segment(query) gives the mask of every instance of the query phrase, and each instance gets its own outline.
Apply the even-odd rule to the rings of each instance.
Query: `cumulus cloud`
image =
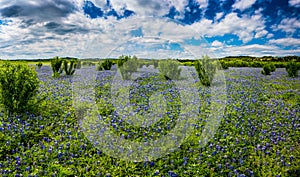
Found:
[[[214,24],[212,20],[204,19],[196,23],[192,24],[193,28],[196,29],[203,35],[211,37],[212,36],[222,36],[225,34],[234,34],[238,36],[240,40],[241,40],[245,43],[250,41],[251,40],[256,36],[253,34],[257,32],[255,31],[260,31],[264,30],[265,26],[264,24],[264,20],[261,14],[259,13],[256,14],[250,17],[248,16],[244,16],[240,17],[237,13],[230,13],[225,16],[220,22],[215,22]]]
[[[277,25],[275,25],[271,28],[276,31],[280,30],[284,32],[293,34],[294,33],[298,30],[296,29],[300,29],[300,23],[299,19],[295,18],[284,18],[286,19],[282,19],[280,23]]]
[[[233,6],[232,6],[233,8],[242,10],[242,11],[251,7],[256,1],[257,0],[237,0]]]
[[[298,0],[289,0],[289,5],[291,6],[300,7],[300,1]]]
[[[269,40],[269,43],[272,44],[276,44],[282,46],[300,46],[300,39],[296,38],[298,39],[294,38],[283,38],[279,39],[273,39]]]

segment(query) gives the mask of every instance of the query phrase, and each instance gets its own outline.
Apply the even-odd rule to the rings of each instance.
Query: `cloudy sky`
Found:
[[[270,55],[275,56],[300,55],[300,0],[88,0],[0,0],[0,58],[5,59],[49,58],[55,56],[67,56],[83,58],[94,57],[92,58],[115,57],[122,55],[135,55],[139,57],[156,58],[198,58],[206,54],[213,57],[235,56],[239,55],[262,56]]]

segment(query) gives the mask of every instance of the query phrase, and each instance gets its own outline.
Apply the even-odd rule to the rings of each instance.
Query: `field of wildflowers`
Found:
[[[158,159],[141,162],[125,161],[108,155],[93,144],[90,137],[85,135],[80,125],[80,110],[73,107],[72,82],[76,82],[76,77],[85,70],[96,70],[95,66],[83,67],[75,72],[74,76],[52,77],[52,71],[50,66],[43,66],[37,70],[40,83],[39,97],[45,99],[40,106],[42,110],[38,115],[31,113],[20,116],[6,116],[0,112],[0,176],[128,176],[220,176],[300,176],[300,77],[289,78],[287,73],[283,68],[278,68],[270,75],[261,75],[261,68],[230,68],[224,71],[226,82],[227,99],[225,111],[215,135],[205,146],[201,146],[201,133],[206,122],[205,106],[200,112],[201,113],[197,123],[193,125],[193,134],[189,137],[171,153]],[[114,106],[109,98],[110,96],[111,78],[117,72],[113,69],[109,71],[97,71],[96,84],[96,100],[99,112],[112,127],[116,135],[129,139],[135,139],[141,142],[167,134],[175,125],[174,120],[177,115],[179,101],[176,90],[166,96],[168,106],[165,110],[170,113],[154,125],[146,128],[137,128],[127,123],[115,120],[114,113]],[[148,84],[149,80],[140,80],[138,90],[133,90],[130,96],[133,98],[131,104],[135,104],[135,109],[143,109],[146,113],[148,108],[136,103],[142,102],[147,92],[143,93]],[[209,97],[205,96],[206,91],[198,91],[204,94],[202,98],[209,101]],[[157,88],[151,88],[158,91],[160,85],[156,84]],[[81,105],[83,110],[89,105]],[[169,87],[172,91],[172,83]]]

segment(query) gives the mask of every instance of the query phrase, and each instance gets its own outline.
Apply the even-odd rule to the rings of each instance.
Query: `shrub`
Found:
[[[63,63],[63,67],[66,75],[73,75],[75,72],[76,65],[75,60],[71,60],[71,61],[64,60]]]
[[[208,56],[205,56],[201,61],[197,60],[195,63],[195,68],[198,74],[199,79],[202,85],[203,84],[205,86],[211,86],[212,81],[216,72],[216,65],[212,62],[214,61],[210,60]]]
[[[259,68],[264,66],[263,65],[263,64],[264,63],[255,61],[251,63],[251,67]]]
[[[270,64],[266,64],[263,66],[263,70],[260,72],[265,75],[270,75],[271,73],[271,68]]]
[[[119,68],[123,66],[123,64],[129,60],[130,59],[132,58],[130,56],[126,56],[122,55],[123,56],[120,56],[117,62],[117,65]]]
[[[180,66],[179,62],[178,62],[170,59],[165,61],[160,61],[158,64],[158,69],[162,75],[163,74],[165,77],[165,78],[169,79],[176,80],[180,79],[181,68],[178,67]]]
[[[37,69],[41,69],[42,65],[43,65],[42,62],[39,62],[35,65],[39,68]]]
[[[110,70],[113,64],[113,62],[109,60],[106,59],[102,64],[103,68],[106,70]]]
[[[4,107],[6,111],[10,115],[14,113],[23,113],[28,107],[33,98],[37,95],[37,93],[39,86],[39,82],[36,71],[32,68],[27,65],[23,64],[11,64],[7,62],[0,69],[0,91],[1,103]]]
[[[52,76],[55,77],[59,77],[60,75],[63,71],[62,65],[63,61],[62,59],[58,57],[54,57],[51,61],[51,65],[53,73]]]
[[[298,72],[299,68],[297,64],[298,63],[293,62],[289,62],[286,66],[286,70],[288,74],[289,77],[296,77],[298,76]]]
[[[137,58],[135,57],[131,58],[131,57],[126,56],[126,58],[118,61],[121,61],[119,62],[118,63],[119,69],[121,73],[123,79],[127,80],[130,79],[132,74],[137,71],[138,67],[139,67],[139,63]],[[120,64],[122,65],[119,65]]]
[[[227,62],[223,61],[220,61],[220,63],[222,67],[222,69],[229,69],[229,64],[228,66]]]
[[[273,72],[277,69],[276,68],[274,64],[272,63],[268,64],[270,65],[270,71]]]

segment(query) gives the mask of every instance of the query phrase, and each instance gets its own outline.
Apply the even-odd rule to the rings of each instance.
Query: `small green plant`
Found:
[[[37,69],[41,69],[41,68],[43,64],[42,62],[39,62],[35,65],[39,68]]]
[[[17,113],[24,113],[29,106],[31,102],[37,94],[39,86],[39,82],[36,71],[32,68],[25,64],[13,64],[6,62],[0,69],[0,100],[6,111],[9,115]]]
[[[110,70],[113,64],[113,62],[107,59],[102,63],[102,65],[104,70]]]
[[[162,75],[163,74],[167,79],[177,80],[180,79],[181,68],[178,67],[180,66],[179,62],[178,62],[174,60],[169,59],[165,61],[160,61],[158,64],[158,69]]]
[[[271,68],[270,64],[266,64],[263,66],[263,70],[260,72],[265,75],[270,75],[271,73]]]
[[[75,60],[67,61],[69,60],[64,60],[63,63],[63,67],[66,75],[73,75],[75,72],[76,66],[76,62]]]
[[[125,58],[118,61],[118,66],[121,73],[123,79],[128,80],[130,79],[132,74],[137,71],[139,66],[139,62],[137,58],[136,57],[132,57],[126,56]]]
[[[208,56],[204,56],[201,61],[199,60],[195,61],[195,65],[194,65],[198,75],[200,81],[202,85],[207,86],[211,86],[212,82],[213,79],[216,72],[216,66],[213,62]]]
[[[298,70],[300,69],[296,62],[289,62],[286,66],[286,70],[288,74],[288,77],[298,77]]]
[[[62,64],[63,64],[63,60],[60,58],[56,56],[57,57],[54,57],[51,61],[51,65],[53,73],[52,76],[55,77],[59,77],[60,75],[63,71]]]
[[[272,63],[270,63],[270,71],[273,72],[276,70],[276,66]]]

